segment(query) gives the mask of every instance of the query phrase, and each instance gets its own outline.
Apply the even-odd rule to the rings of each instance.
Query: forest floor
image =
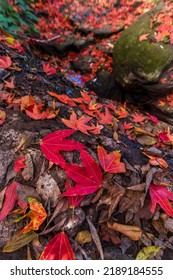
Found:
[[[0,39],[0,155],[0,204],[1,208],[0,219],[0,259],[39,259],[45,247],[44,258],[49,259],[53,253],[51,240],[58,235],[55,241],[57,248],[60,237],[64,247],[55,259],[63,259],[65,245],[71,246],[72,252],[68,259],[173,259],[173,212],[170,200],[173,200],[171,189],[173,185],[173,175],[172,150],[173,138],[171,125],[159,120],[149,112],[126,103],[122,104],[112,100],[99,98],[85,87],[85,83],[93,78],[98,70],[112,71],[112,52],[113,46],[120,34],[139,16],[153,7],[153,1],[87,1],[79,0],[71,1],[64,0],[60,1],[39,1],[34,8],[39,20],[37,27],[41,38],[29,38],[23,42],[11,38],[2,32]],[[16,237],[22,229],[24,238]],[[32,206],[27,197],[35,199]],[[22,215],[28,215],[25,219],[18,218]],[[61,231],[66,235],[61,237]]]

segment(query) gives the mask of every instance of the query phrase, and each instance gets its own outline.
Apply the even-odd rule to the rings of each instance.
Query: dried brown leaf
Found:
[[[142,230],[138,227],[133,225],[126,225],[117,223],[112,220],[111,219],[108,223],[107,221],[108,228],[114,229],[114,230],[119,232],[127,236],[131,239],[135,241],[137,241],[141,238],[142,234]]]
[[[90,231],[94,242],[100,254],[101,261],[102,259],[103,261],[104,257],[103,251],[100,239],[96,229],[93,224],[89,219],[86,215],[86,218],[89,225]]]

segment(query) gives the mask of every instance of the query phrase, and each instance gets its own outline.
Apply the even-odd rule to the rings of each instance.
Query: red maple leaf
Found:
[[[41,255],[40,260],[75,260],[75,256],[70,243],[65,233],[63,232],[61,232],[54,236],[47,245],[44,249]]]
[[[116,173],[126,172],[124,163],[120,162],[121,155],[119,151],[112,151],[111,153],[107,154],[106,150],[101,146],[98,146],[97,152],[98,150],[98,155],[99,161],[102,167],[105,172]]]
[[[39,104],[34,104],[30,106],[28,106],[25,110],[26,114],[31,118],[35,120],[39,120],[55,118],[56,116],[56,114],[52,112],[51,111],[48,107],[44,112],[42,109],[42,105],[41,103]]]
[[[14,163],[14,170],[19,173],[21,173],[21,169],[22,169],[27,167],[24,161],[25,161],[25,156],[23,157],[21,157],[17,159]]]
[[[44,72],[48,74],[46,75],[51,75],[56,74],[56,69],[52,67],[51,67],[49,63],[46,63],[42,65],[43,69]]]
[[[151,184],[149,188],[149,192],[151,199],[151,207],[150,209],[153,214],[155,212],[156,204],[158,203],[163,210],[170,216],[173,217],[173,209],[169,201],[169,199],[173,201],[173,194],[164,187],[160,185],[156,186],[158,185]]]
[[[99,113],[97,113],[100,119],[100,120],[97,121],[101,124],[111,124],[113,121],[113,116],[110,112],[108,108],[106,106],[105,111],[105,113],[97,112]]]
[[[158,124],[158,122],[159,122],[157,117],[152,115],[148,114],[148,117],[147,118],[152,121],[156,124]]]
[[[79,207],[82,200],[84,199],[85,195],[81,195],[83,196],[67,196],[67,199],[70,205],[75,208],[75,207]],[[70,181],[70,177],[68,177],[66,181],[65,187],[66,189],[67,190],[73,187],[71,185],[70,183],[71,179]]]
[[[78,119],[77,120],[77,116],[75,112],[73,111],[71,115],[70,114],[70,118],[69,120],[62,118],[61,119],[64,124],[70,128],[75,129],[73,130],[78,130],[85,134],[90,134],[87,132],[95,133],[93,132],[95,128],[98,128],[92,123],[91,122],[91,126],[86,124],[88,122],[92,119],[92,117],[86,116],[83,115],[83,116]],[[100,131],[96,132],[96,134],[100,133],[98,132]]]
[[[8,56],[4,56],[0,57],[0,68],[6,69],[10,67],[12,63],[11,58]]]
[[[130,124],[132,123],[128,123],[124,122],[123,126],[125,130],[127,130],[132,128],[134,127]]]
[[[23,187],[20,183],[16,182],[14,182],[7,186],[7,187],[5,191],[5,198],[0,214],[0,221],[4,220],[7,215],[12,211],[17,201],[18,204],[22,209],[26,207],[28,203],[25,201],[21,201],[19,197],[18,198],[17,188],[18,186]]]
[[[83,166],[80,166],[76,164],[65,164],[64,167],[65,171],[72,179],[72,180],[76,182],[76,185],[63,193],[62,196],[71,196],[86,195],[92,193],[96,191],[101,187],[102,181],[102,173],[100,168],[91,156],[91,155],[84,150],[83,149],[80,153],[81,158]]]
[[[162,132],[158,133],[158,138],[164,143],[170,143],[170,140],[168,136],[168,132]]]
[[[139,121],[139,123],[145,120],[144,116],[141,114],[139,114],[135,112],[133,115],[133,121],[132,122],[138,123]]]
[[[54,97],[60,101],[61,102],[65,104],[68,104],[70,106],[76,106],[75,102],[72,102],[74,101],[65,94],[59,94],[52,92],[48,92],[48,94]]]
[[[74,130],[59,130],[46,135],[42,140],[40,146],[42,152],[43,152],[47,159],[58,165],[63,166],[65,163],[65,161],[63,157],[59,152],[60,151],[64,151],[81,150],[85,148],[87,148],[82,144],[73,140],[68,139],[64,139],[69,136],[75,132]]]

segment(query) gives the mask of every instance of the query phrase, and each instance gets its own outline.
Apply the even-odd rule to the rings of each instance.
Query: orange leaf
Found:
[[[142,41],[148,40],[148,37],[149,33],[145,33],[147,34],[142,34],[139,38],[140,43]]]
[[[72,129],[76,130],[80,130],[82,133],[87,134],[88,134],[88,130],[90,132],[94,131],[95,127],[96,128],[92,123],[91,126],[86,124],[88,122],[92,119],[91,117],[87,116],[85,117],[84,115],[78,119],[77,120],[77,116],[75,112],[73,111],[71,115],[70,114],[70,118],[69,120],[62,118],[61,119],[64,124]],[[96,134],[98,134],[97,132]]]
[[[100,120],[97,121],[101,124],[112,124],[113,120],[113,116],[110,112],[108,108],[106,106],[105,111],[105,113],[97,112],[99,113],[97,113],[100,119]]]
[[[144,116],[141,114],[137,114],[136,111],[133,115],[133,121],[132,122],[138,123],[139,121],[139,123],[145,120]]]
[[[76,106],[75,102],[72,102],[74,101],[65,94],[60,94],[60,95],[53,92],[48,92],[48,94],[56,98],[60,101],[65,104],[68,104],[70,106]]]
[[[49,63],[45,63],[44,65],[43,63],[43,70],[46,74],[47,72],[47,75],[51,75],[56,74],[56,69],[52,67],[51,67]]]
[[[31,220],[29,224],[22,230],[21,231],[22,233],[26,233],[33,230],[38,230],[41,224],[43,223],[47,216],[47,214],[44,208],[41,203],[34,198],[30,197],[28,197],[29,207],[30,205],[30,210],[27,214],[22,217],[29,217]]]
[[[0,110],[0,125],[2,125],[5,121],[6,117],[6,113],[4,111]]]
[[[126,225],[117,223],[113,221],[109,221],[108,223],[107,221],[108,228],[115,230],[127,236],[132,240],[137,241],[141,238],[142,234],[142,230],[138,227],[133,225]]]
[[[52,118],[57,117],[55,116],[57,115],[52,112],[48,108],[44,111],[42,111],[42,105],[41,103],[39,104],[34,104],[30,106],[25,109],[26,114],[33,119],[38,120],[46,119],[49,118],[49,119]],[[51,114],[53,113],[53,115]]]
[[[116,173],[121,173],[126,171],[124,163],[120,162],[121,155],[119,151],[114,151],[108,154],[107,153],[105,149],[101,146],[98,146],[98,149],[97,149],[99,161],[102,167],[105,172]]]
[[[128,115],[128,113],[125,108],[121,107],[120,106],[120,110],[116,110],[115,113],[119,115],[119,118],[126,118]]]
[[[60,232],[62,233],[59,233],[52,239],[50,241],[44,249],[41,255],[40,260],[75,260],[75,256],[70,243],[65,233],[64,232]]]
[[[0,68],[6,69],[10,67],[12,63],[11,58],[8,56],[4,56],[0,57]]]

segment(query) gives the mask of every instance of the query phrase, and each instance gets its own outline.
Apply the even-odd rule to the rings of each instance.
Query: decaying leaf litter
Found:
[[[0,169],[1,173],[0,183],[1,189],[0,197],[1,205],[0,222],[1,242],[1,259],[47,259],[172,259],[172,195],[171,190],[173,182],[172,143],[172,126],[159,120],[150,113],[128,104],[99,98],[92,92],[86,90],[83,84],[94,76],[98,68],[112,69],[111,55],[112,47],[123,28],[131,24],[138,15],[153,7],[152,2],[118,1],[101,1],[97,4],[91,0],[84,5],[83,1],[61,2],[56,4],[48,2],[44,7],[40,1],[35,9],[41,14],[38,25],[41,40],[30,38],[23,44],[14,38],[11,42],[7,34],[1,33],[0,53],[1,79],[0,111],[1,137]],[[56,255],[52,247],[60,248],[60,243],[62,250]],[[111,20],[118,14],[118,19],[114,26]],[[49,24],[43,29],[45,19]],[[58,36],[57,41],[49,39]]]

